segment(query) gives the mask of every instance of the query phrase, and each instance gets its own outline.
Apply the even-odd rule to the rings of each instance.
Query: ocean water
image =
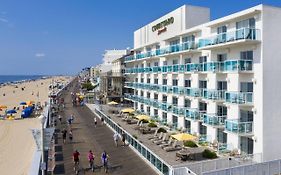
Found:
[[[41,75],[0,75],[0,84],[8,82],[13,82],[25,80],[34,80],[39,79],[45,76]]]

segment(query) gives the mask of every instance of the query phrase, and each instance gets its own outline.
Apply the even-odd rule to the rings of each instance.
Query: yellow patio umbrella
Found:
[[[34,101],[27,101],[26,104],[29,105],[35,103]]]
[[[6,109],[8,107],[5,105],[0,105],[1,110],[2,109]]]
[[[126,113],[130,113],[135,112],[135,110],[131,108],[124,108],[126,109],[122,109],[121,112]]]
[[[135,117],[139,120],[149,120],[151,118],[149,116],[145,115],[139,115]]]
[[[196,139],[196,137],[190,134],[184,133],[181,133],[173,135],[170,136],[179,141],[194,140]]]
[[[110,105],[117,105],[118,103],[114,101],[112,101],[106,104]]]

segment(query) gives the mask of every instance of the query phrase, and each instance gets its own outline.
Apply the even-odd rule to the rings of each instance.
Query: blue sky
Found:
[[[0,75],[23,74],[75,74],[82,68],[100,63],[105,49],[123,49],[129,47],[133,48],[133,32],[142,26],[154,20],[184,4],[188,4],[209,7],[211,10],[211,18],[215,19],[262,3],[277,6],[281,6],[281,1],[277,0],[266,0],[262,1],[246,0],[26,0],[1,0],[0,6]]]

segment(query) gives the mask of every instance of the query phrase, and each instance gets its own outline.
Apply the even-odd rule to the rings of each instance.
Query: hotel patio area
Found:
[[[195,148],[182,147],[183,152],[186,152],[190,155],[196,155],[183,160],[179,156],[180,150],[171,151],[167,152],[158,145],[152,142],[149,138],[153,137],[155,133],[153,127],[150,134],[144,134],[135,128],[140,127],[136,124],[128,124],[124,119],[120,113],[124,107],[120,107],[123,105],[100,105],[86,104],[93,111],[98,111],[102,113],[115,123],[118,128],[122,128],[126,133],[126,142],[130,145],[132,137],[145,147],[145,150],[149,150],[154,153],[161,162],[165,162],[171,170],[163,172],[163,165],[162,169],[156,165],[153,165],[163,174],[177,174],[184,174],[190,170],[194,173],[198,174],[202,174],[204,172],[221,169],[242,165],[251,164],[261,161],[260,160],[261,155],[252,155],[242,156],[240,155],[230,156],[229,153],[223,154],[219,154],[217,159],[207,159],[202,156],[202,152],[206,149],[213,151],[215,151],[215,149],[211,147],[209,143],[205,142],[205,144],[199,144],[198,142],[200,138],[195,139],[195,143],[199,146]],[[157,123],[158,128],[160,127],[166,129],[169,136],[181,132],[176,130],[170,129],[168,126]],[[143,154],[141,149],[138,150],[138,147],[131,144],[132,147],[136,152],[139,151],[140,154],[146,158]],[[132,136],[129,140],[129,133]],[[182,146],[182,142],[177,142]],[[105,117],[106,124],[108,121]],[[120,134],[123,132],[117,132]]]

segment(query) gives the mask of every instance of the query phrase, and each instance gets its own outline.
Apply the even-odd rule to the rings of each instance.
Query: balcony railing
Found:
[[[242,104],[247,104],[252,105],[253,101],[253,92],[226,92],[225,95],[225,101],[229,103]]]
[[[187,118],[194,120],[203,120],[203,114],[206,112],[202,111],[197,110],[199,109],[194,109],[188,108],[184,110],[186,111],[185,112],[184,116]]]
[[[200,48],[208,46],[220,44],[224,43],[233,42],[239,40],[259,40],[259,31],[258,29],[250,28],[243,28],[232,31],[231,31],[223,33],[217,34],[213,36],[206,38],[200,39],[199,41],[199,45],[198,47]]]
[[[207,89],[203,89],[202,96],[203,98],[211,100],[224,100],[225,95],[225,91],[223,90],[215,90]]]
[[[176,73],[199,72],[197,73],[203,72],[201,73],[208,72],[220,72],[224,73],[231,72],[238,72],[236,71],[243,72],[252,71],[253,69],[253,61],[251,60],[227,60],[223,62],[213,62],[197,63],[193,63],[172,65],[166,66],[168,65],[162,66],[149,67],[143,68],[144,67],[138,68],[130,68],[126,69],[125,73],[129,74],[142,73]]]
[[[146,58],[147,58],[164,55],[174,53],[185,51],[187,51],[197,49],[197,44],[196,46],[195,42],[189,41],[191,42],[187,42],[174,45],[170,45],[170,46],[159,49],[154,50],[136,54],[137,55],[127,57],[125,58],[125,62]]]
[[[225,122],[227,116],[220,116],[208,114],[203,114],[203,123],[208,125],[215,126],[222,126],[226,123]]]
[[[241,122],[237,119],[228,119],[226,120],[225,121],[225,130],[227,130],[227,131],[239,134],[251,134],[253,130],[253,123],[252,121],[246,122]]]

